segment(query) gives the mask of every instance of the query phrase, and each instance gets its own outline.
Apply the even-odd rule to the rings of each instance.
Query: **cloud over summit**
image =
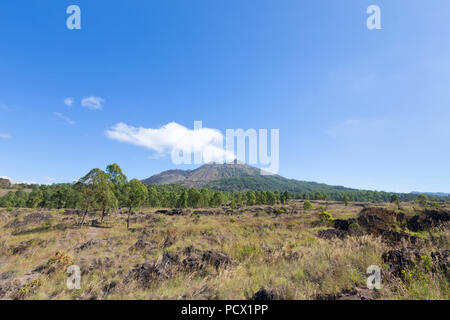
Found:
[[[106,131],[107,137],[114,140],[146,148],[153,151],[159,155],[168,155],[174,152],[182,151],[184,153],[203,153],[203,162],[209,162],[213,161],[217,162],[230,161],[234,159],[234,155],[226,151],[223,146],[224,140],[224,136],[219,130],[209,128],[189,129],[175,122],[171,122],[159,128],[150,128],[136,127],[120,122],[112,127],[111,129]]]

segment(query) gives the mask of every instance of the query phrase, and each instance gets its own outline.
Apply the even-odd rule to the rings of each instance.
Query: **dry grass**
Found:
[[[292,201],[288,207],[296,214],[271,215],[264,213],[255,214],[254,208],[247,208],[234,215],[200,216],[168,216],[155,214],[153,209],[147,209],[133,217],[132,225],[133,232],[126,230],[125,215],[109,215],[103,228],[85,226],[81,228],[74,225],[78,217],[73,215],[64,215],[58,210],[45,211],[53,216],[49,221],[35,221],[19,230],[4,227],[13,220],[22,221],[29,213],[40,211],[23,209],[19,212],[0,211],[0,275],[13,270],[15,279],[25,284],[30,283],[30,273],[42,281],[27,291],[23,298],[30,299],[248,299],[261,288],[271,289],[282,299],[312,299],[318,295],[338,293],[344,289],[366,286],[366,268],[371,265],[377,265],[387,270],[380,256],[391,248],[379,238],[369,236],[351,237],[344,240],[326,240],[316,237],[317,232],[327,227],[317,223],[317,213],[313,210],[304,213],[301,201]],[[198,271],[179,270],[168,279],[154,280],[144,289],[137,280],[125,281],[126,275],[135,265],[159,260],[165,252],[180,253],[187,245],[202,250],[217,250],[229,256],[235,263],[231,266],[218,269],[211,267]],[[429,273],[407,282],[394,279],[384,283],[380,293],[381,299],[450,299],[449,280],[442,275]],[[68,290],[66,286],[67,274],[64,264],[51,273],[38,275],[31,272],[54,257],[57,250],[68,256],[83,270],[81,290]],[[362,208],[360,204],[354,203],[347,207],[339,203],[329,202],[327,210],[337,218],[347,218],[356,216]],[[156,244],[152,250],[129,250],[139,239]],[[27,241],[30,245],[19,254],[12,254],[12,249]],[[78,246],[90,240],[97,240],[96,244],[83,250],[77,250]],[[441,247],[434,247],[429,250],[449,250],[448,241],[444,241]],[[403,203],[405,210],[412,210],[413,204]],[[448,240],[448,230],[442,230],[441,235]],[[327,204],[323,202],[314,202],[315,207]],[[395,208],[388,203],[380,206]],[[168,235],[173,240],[167,243]]]

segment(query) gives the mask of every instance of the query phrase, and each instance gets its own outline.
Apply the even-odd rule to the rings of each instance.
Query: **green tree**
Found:
[[[392,194],[390,201],[391,203],[395,203],[397,206],[399,210],[400,208],[400,200],[397,194]]]
[[[97,210],[101,212],[101,223],[103,223],[104,217],[111,211],[118,207],[118,197],[122,196],[121,190],[126,180],[126,178],[117,164],[107,166],[107,173],[99,169],[94,169],[81,179],[82,182],[89,187],[88,190],[89,195],[93,198],[90,204],[92,209]],[[67,196],[68,190],[66,190],[62,193]]]
[[[275,191],[274,193],[275,199],[275,204],[277,204],[281,202],[281,193],[280,195],[279,191]]]
[[[108,174],[108,179],[113,185],[112,189],[116,198],[118,203],[118,207],[122,207],[123,206],[125,201],[124,196],[124,187],[127,182],[127,177],[124,175],[122,170],[118,164],[114,163],[107,166],[106,170],[107,176]]]
[[[188,192],[185,190],[183,190],[183,191],[180,195],[177,201],[176,206],[178,208],[186,208],[188,205]]]
[[[60,185],[54,185],[53,187],[54,191],[51,196],[50,198],[51,204],[51,206],[58,209],[65,208],[67,207],[70,201],[70,197],[72,189],[72,185],[62,184]]]
[[[127,182],[127,177],[124,175],[122,170],[118,164],[114,163],[107,166],[106,171],[108,175],[108,179],[115,185],[125,185]]]
[[[391,197],[390,202],[393,203],[397,203],[399,200],[399,198],[397,194],[392,194]]]
[[[81,207],[85,210],[80,223],[81,227],[84,224],[85,218],[89,210],[102,210],[107,207],[107,200],[104,200],[109,197],[108,193],[110,186],[108,182],[108,175],[103,171],[97,168],[90,170],[90,172],[79,180],[76,187],[82,194],[82,198]]]
[[[225,200],[224,201],[224,196],[222,192],[220,191],[216,191],[213,195],[211,199],[210,204],[213,207],[218,207],[222,205]]]
[[[266,193],[267,199],[266,197],[267,201],[267,204],[272,205],[276,204],[276,197],[274,193],[274,192],[271,191],[267,191]]]
[[[256,195],[254,191],[252,190],[248,190],[246,194],[246,204],[250,206],[257,204],[256,203]]]
[[[190,188],[188,192],[188,206],[194,208],[200,206],[201,194],[199,190],[194,188]]]
[[[178,199],[178,195],[176,191],[174,190],[169,190],[165,192],[164,201],[166,203],[166,207],[176,207]],[[160,201],[162,201],[161,199]]]
[[[208,207],[211,199],[211,191],[207,188],[202,188],[200,191],[201,195],[200,204],[202,207]]]
[[[18,208],[25,208],[28,200],[28,193],[20,189],[21,190],[17,190],[14,195],[15,200],[15,204],[14,206]]]
[[[150,186],[148,189],[148,202],[151,207],[159,207],[161,204],[159,197],[158,191],[157,190],[154,186]]]
[[[96,203],[97,207],[101,212],[101,223],[103,223],[104,217],[111,211],[117,209],[118,205],[118,201],[113,191],[114,186],[110,181],[105,181],[98,186]]]
[[[284,191],[280,196],[280,200],[282,204],[286,204],[290,198],[289,192],[288,191]]]
[[[343,203],[344,201],[345,206],[348,206],[350,200],[348,196],[345,194],[344,195],[342,199]]]
[[[256,195],[257,200],[256,201],[257,204],[266,204],[267,200],[266,193],[263,191],[259,191],[261,192],[257,192]]]
[[[43,193],[40,189],[36,189],[30,193],[27,203],[27,206],[30,208],[35,208],[39,206],[42,203],[43,199]]]
[[[127,229],[129,229],[130,221],[130,217],[132,210],[139,209],[145,202],[148,195],[148,191],[146,187],[140,180],[136,179],[132,179],[132,180],[125,184],[124,189],[125,194],[124,195],[125,202],[124,203],[128,209],[127,224]]]
[[[245,200],[241,197],[242,195],[242,193],[238,192],[236,192],[232,194],[231,198],[231,202],[230,207],[234,209],[235,209],[241,206],[244,201]]]
[[[417,197],[417,199],[420,205],[425,207],[427,205],[428,201],[428,196],[424,194],[419,194]]]

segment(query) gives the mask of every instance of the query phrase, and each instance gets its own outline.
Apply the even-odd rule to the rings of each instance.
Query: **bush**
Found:
[[[428,196],[424,194],[419,194],[417,197],[417,199],[420,205],[422,206],[426,206],[428,202]]]
[[[25,284],[21,287],[14,293],[13,298],[15,300],[21,300],[25,298],[39,287],[44,283],[44,279],[40,278]]]
[[[307,200],[306,200],[303,205],[303,208],[305,211],[313,209],[313,206],[311,202]]]
[[[288,212],[288,209],[284,208],[277,208],[276,210],[276,214],[283,214]]]
[[[330,221],[334,220],[334,219],[331,213],[324,211],[319,213],[319,217],[321,221]]]
[[[433,208],[438,210],[443,208],[442,207],[440,204],[436,202],[433,202],[429,205]]]
[[[432,260],[432,259],[429,254],[425,254],[427,255],[421,256],[422,262],[423,260],[425,270],[429,272],[430,270],[431,272]]]
[[[51,221],[47,221],[43,223],[42,226],[44,228],[50,228],[52,225]]]
[[[361,228],[359,224],[356,222],[353,223],[349,225],[351,226],[349,226],[351,230],[359,230]]]

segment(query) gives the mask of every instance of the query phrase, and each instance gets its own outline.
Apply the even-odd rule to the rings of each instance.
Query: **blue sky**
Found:
[[[119,123],[138,128],[156,129],[173,122],[192,130],[194,120],[201,120],[204,127],[218,129],[280,129],[280,161],[279,174],[291,178],[368,189],[403,192],[418,191],[435,191],[450,192],[450,172],[448,165],[450,154],[450,2],[446,0],[418,1],[351,0],[341,1],[258,0],[70,1],[54,0],[0,2],[0,174],[16,181],[31,181],[40,183],[71,182],[95,167],[104,168],[108,163],[118,162],[130,178],[144,178],[175,167],[168,155],[150,148],[117,141],[108,137],[107,131]],[[373,3],[381,7],[382,30],[368,30],[366,8]],[[68,30],[66,8],[74,3],[81,8],[81,30]],[[193,167],[181,164],[182,169]]]

